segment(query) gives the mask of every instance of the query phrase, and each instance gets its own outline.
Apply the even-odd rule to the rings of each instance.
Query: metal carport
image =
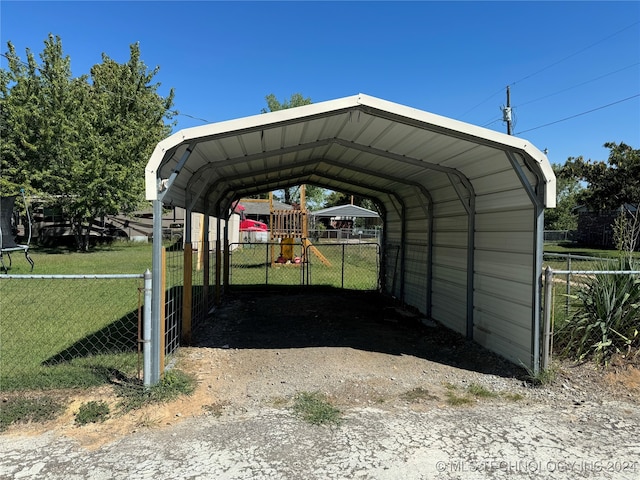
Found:
[[[159,220],[163,205],[185,207],[188,212],[200,212],[222,219],[227,218],[233,202],[245,196],[300,184],[312,184],[368,197],[379,203],[384,222],[382,291],[416,308],[433,319],[509,359],[537,371],[540,365],[540,296],[544,207],[555,207],[555,178],[547,156],[525,140],[365,95],[357,95],[316,104],[196,127],[179,131],[158,144],[146,167],[146,198],[154,202],[154,212]],[[154,280],[158,278],[161,235],[154,235]],[[161,307],[157,280],[154,284],[153,315],[158,317]]]

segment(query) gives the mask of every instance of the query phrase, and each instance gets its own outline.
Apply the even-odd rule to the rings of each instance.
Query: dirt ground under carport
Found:
[[[104,463],[108,451],[110,458],[131,442],[165,442],[169,452],[172,439],[188,443],[200,440],[218,429],[215,449],[226,449],[225,434],[243,447],[259,437],[261,444],[251,448],[273,452],[284,440],[274,432],[282,431],[311,448],[294,459],[275,458],[276,465],[246,463],[244,474],[233,474],[232,465],[226,465],[214,476],[207,476],[207,460],[202,460],[200,478],[260,478],[265,471],[284,478],[402,478],[384,470],[384,455],[370,464],[361,451],[345,461],[357,465],[350,474],[325,464],[312,471],[305,466],[305,455],[317,456],[318,464],[331,448],[348,448],[335,439],[336,432],[361,432],[363,445],[377,445],[381,436],[426,435],[418,426],[427,419],[435,425],[442,423],[437,442],[464,442],[466,450],[474,448],[458,436],[464,431],[471,440],[478,432],[467,428],[485,421],[499,429],[502,422],[525,417],[533,423],[502,452],[517,452],[547,435],[528,431],[547,421],[550,432],[565,420],[568,430],[551,433],[559,447],[586,433],[574,434],[571,425],[588,434],[587,451],[600,451],[601,461],[619,452],[614,460],[631,461],[640,450],[635,432],[639,423],[640,375],[637,366],[619,359],[606,372],[592,365],[558,364],[558,376],[552,384],[534,388],[528,380],[526,371],[454,333],[402,309],[374,293],[331,290],[302,293],[295,291],[239,292],[229,295],[208,321],[194,331],[193,346],[181,348],[173,365],[196,376],[199,385],[192,396],[81,427],[74,425],[73,416],[80,404],[93,399],[114,400],[108,387],[77,395],[61,419],[47,424],[14,426],[0,438],[0,452],[6,455],[0,462],[0,474],[33,470],[37,457],[27,455],[31,444],[51,447],[40,472],[52,472],[40,478],[65,478],[73,466],[61,467],[55,460],[55,443],[65,444],[59,455],[86,455],[98,464]],[[309,427],[290,411],[294,397],[301,392],[320,392],[342,411],[345,421],[340,427]],[[446,462],[446,470],[434,470],[438,456],[432,451],[430,464],[405,478],[436,478],[419,472],[439,473],[439,478],[472,478],[458,475],[455,464]],[[399,437],[392,446],[374,448],[401,449],[389,465],[420,453]],[[504,440],[506,433],[499,438],[478,440],[477,453]],[[134,478],[138,468],[134,463],[117,478]],[[632,475],[607,475],[584,478],[636,478]],[[159,478],[169,478],[160,465],[153,467]],[[612,446],[612,425],[622,437]],[[12,470],[11,458],[24,462]],[[276,439],[264,439],[265,431],[272,432]],[[100,478],[88,472],[77,478]],[[123,451],[122,466],[130,461]],[[491,394],[473,395],[473,391],[487,391]],[[559,478],[581,478],[578,474]],[[474,459],[465,453],[467,464]],[[505,426],[505,433],[516,427]],[[383,449],[370,456],[382,455]]]

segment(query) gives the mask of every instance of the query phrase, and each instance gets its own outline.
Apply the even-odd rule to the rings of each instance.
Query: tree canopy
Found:
[[[577,214],[573,211],[577,204],[578,197],[583,188],[580,184],[580,180],[574,177],[564,176],[561,174],[563,167],[554,163],[552,166],[557,179],[557,186],[556,190],[557,204],[556,208],[545,210],[545,230],[575,230],[577,227]]]
[[[170,133],[172,125],[165,122],[171,119],[174,94],[172,89],[166,98],[157,93],[160,84],[152,82],[159,68],[149,70],[141,59],[139,44],[130,45],[130,59],[123,65],[102,54],[102,62],[93,66],[88,74],[73,78],[70,58],[64,55],[60,37],[50,35],[45,41],[39,64],[31,51],[27,49],[25,62],[21,60],[10,41],[7,45],[8,69],[0,71],[0,133],[2,137],[0,192],[5,195],[24,188],[32,194],[53,199],[61,206],[66,217],[71,220],[80,248],[87,249],[89,227],[94,219],[107,215],[130,212],[139,207],[144,198],[144,167],[155,145]]]
[[[265,113],[277,111],[311,104],[312,101],[310,97],[305,98],[301,93],[293,93],[289,99],[284,99],[281,103],[274,94],[270,94],[265,97],[267,104],[267,108],[263,108],[260,112]],[[306,186],[306,198],[310,207],[315,207],[321,205],[324,195],[324,189],[313,185]],[[281,199],[284,203],[290,204],[300,201],[299,190],[298,186],[283,188],[283,195]]]
[[[628,203],[635,206],[640,205],[640,151],[624,143],[608,142],[604,146],[610,150],[608,161],[602,161],[584,160],[583,157],[569,158],[559,173],[559,179],[573,179],[586,183],[586,188],[579,193],[577,201],[595,212],[616,210]]]

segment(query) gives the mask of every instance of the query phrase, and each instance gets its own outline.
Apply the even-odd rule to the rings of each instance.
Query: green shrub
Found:
[[[578,302],[579,308],[555,334],[555,343],[563,356],[580,360],[591,359],[606,364],[613,354],[626,352],[640,347],[640,276],[631,274],[599,274],[584,278],[583,283],[572,298]],[[616,268],[620,270],[638,269],[638,265],[633,265],[628,258],[620,260]],[[611,270],[611,264],[602,267]]]
[[[124,384],[119,386],[118,395],[121,399],[118,406],[124,413],[151,404],[168,402],[174,400],[182,395],[191,395],[195,390],[197,383],[193,377],[179,370],[172,370],[165,373],[159,383],[150,387],[146,387],[139,385]]]
[[[91,401],[81,405],[75,417],[75,423],[79,425],[85,425],[89,423],[93,423],[104,422],[108,417],[110,413],[110,409],[107,403],[103,401]]]
[[[295,397],[293,411],[310,424],[318,425],[329,424],[339,425],[341,422],[341,412],[328,401],[326,397],[318,392],[301,392]]]
[[[64,409],[65,405],[49,396],[34,398],[23,398],[19,397],[8,399],[4,399],[0,407],[0,432],[6,430],[11,424],[29,422],[42,422],[55,419]]]

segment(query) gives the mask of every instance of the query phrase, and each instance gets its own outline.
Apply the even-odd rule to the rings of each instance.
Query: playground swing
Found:
[[[31,266],[31,271],[33,271],[34,263],[29,254],[30,243],[31,239],[31,219],[24,192],[24,190],[20,190],[26,213],[25,233],[27,238],[26,244],[20,244],[16,243],[17,231],[17,217],[14,211],[16,196],[0,197],[0,263],[3,273],[7,273],[12,264],[11,253],[18,251],[24,252],[25,257]],[[5,264],[4,258],[5,254],[8,260],[8,268]]]
[[[276,210],[273,206],[273,195],[270,193],[270,230],[272,266],[279,264],[286,264],[299,265],[307,261],[307,252],[310,251],[325,265],[330,267],[331,263],[311,242],[308,237],[308,217],[305,203],[305,185],[300,185],[300,206],[293,210]],[[294,253],[295,238],[300,238],[301,253],[299,256]],[[276,241],[280,243],[280,254],[276,259],[274,249]]]

